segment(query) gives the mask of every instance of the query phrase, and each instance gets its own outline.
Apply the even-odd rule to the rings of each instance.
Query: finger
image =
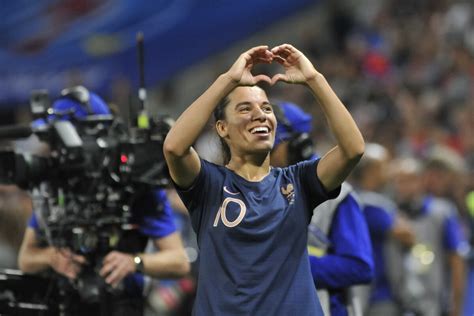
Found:
[[[290,57],[292,53],[287,50],[283,49],[282,50],[277,52],[277,53],[274,54],[275,58],[279,57],[284,59],[286,60]]]
[[[279,55],[275,55],[274,58],[274,60],[280,64],[284,65],[282,64],[286,63],[286,59],[282,57]]]
[[[268,50],[268,46],[259,46],[250,49],[242,54],[242,55],[246,57],[247,61],[249,57],[252,58],[254,58],[254,56],[262,55],[264,56],[266,55]]]
[[[105,281],[109,284],[115,287],[115,286],[119,285],[118,284],[123,278],[121,269],[117,268],[108,275]]]
[[[270,59],[258,58],[256,61],[256,63],[261,63],[270,64],[272,63],[272,59]]]
[[[269,45],[259,45],[261,46],[257,46],[252,48],[247,51],[247,53],[251,53],[250,54],[254,52],[261,51],[267,51],[269,47],[267,46]]]
[[[75,275],[74,276],[74,272],[71,266],[66,266],[59,270],[60,273],[64,275],[68,278],[70,279],[74,279]]]
[[[121,266],[121,261],[122,259],[117,252],[113,252],[108,255],[107,261],[104,260],[102,266],[103,264],[103,266],[100,273],[102,276],[106,276],[114,270]]]
[[[293,46],[289,44],[281,44],[271,49],[272,52],[284,50],[290,53],[291,53],[299,51]]]
[[[73,277],[76,278],[79,274],[81,271],[82,270],[80,265],[78,265],[74,264],[71,268],[71,269],[73,273]]]
[[[268,83],[271,84],[272,84],[272,80],[266,75],[261,74],[261,75],[254,76],[256,83],[263,81]]]
[[[63,248],[58,251],[60,255],[67,259],[69,261],[71,261],[77,263],[83,264],[87,262],[86,258],[84,256],[75,254],[68,249],[64,248]]]
[[[76,279],[76,274],[71,270],[66,270],[64,273],[64,274],[68,279],[72,280]]]
[[[268,48],[268,46],[261,46],[255,49],[251,49],[253,50],[248,51],[249,54],[253,56],[258,55],[267,57],[271,57],[272,55],[271,51]]]
[[[99,273],[102,277],[104,277],[111,273],[112,270],[114,270],[115,265],[109,263],[105,265],[104,264]]]
[[[73,264],[66,266],[64,273],[69,279],[76,279],[77,276],[79,272],[80,271],[76,269],[78,268],[73,265]]]
[[[251,62],[252,64],[265,63],[271,63],[273,58],[273,54],[267,51],[268,53],[269,54],[264,53],[260,54],[256,54],[251,57]]]
[[[296,49],[290,46],[290,47],[285,46],[281,46],[276,48],[271,52],[276,56],[279,56],[283,58],[287,59],[291,56],[296,56],[298,52]]]
[[[102,262],[104,266],[105,265],[109,263],[114,262],[117,255],[118,254],[114,251],[113,251],[109,253],[103,258]]]
[[[273,57],[273,53],[267,49],[263,52],[263,56],[268,59],[272,59]]]
[[[273,85],[279,81],[288,82],[289,82],[289,80],[287,76],[283,74],[277,74],[273,76],[271,80],[271,84]]]
[[[84,264],[88,262],[87,261],[85,257],[81,255],[79,255],[73,254],[71,259],[72,259],[74,263],[80,264]]]
[[[72,253],[69,249],[65,248],[58,248],[60,249],[56,249],[59,254],[63,256],[68,258],[69,257],[73,254]]]
[[[283,50],[284,52],[284,48],[280,46],[277,46],[273,48],[272,47],[271,52],[274,54],[281,54],[282,52]]]
[[[271,53],[275,55],[276,54],[291,54],[291,50],[288,49],[284,47],[278,46],[280,47],[276,47],[271,50]]]

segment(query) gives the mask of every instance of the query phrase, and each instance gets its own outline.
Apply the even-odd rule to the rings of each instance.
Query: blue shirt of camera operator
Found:
[[[138,228],[124,232],[122,237],[117,246],[117,251],[132,254],[141,252],[145,249],[148,238],[155,240],[169,236],[177,231],[175,226],[171,207],[167,198],[164,190],[150,190],[142,194],[138,200],[131,207],[131,217],[130,222],[131,226]],[[111,114],[108,106],[99,96],[92,92],[88,91],[84,89],[88,94],[88,103],[84,104],[73,98],[67,97],[61,97],[53,103],[53,108],[54,112],[61,115],[60,117],[54,114],[49,116],[46,120],[42,119],[38,119],[32,123],[33,128],[40,128],[46,124],[46,121],[83,119],[89,115]],[[136,296],[142,296],[144,285],[144,277],[140,272],[127,275],[123,280],[126,294]],[[33,229],[39,238],[42,231],[42,227],[38,219],[38,215],[34,213],[29,222],[29,227]],[[110,252],[104,259],[104,266],[100,272],[109,284],[111,274],[114,272],[104,270],[111,270],[105,267],[110,256]],[[114,276],[114,282],[121,277]],[[75,258],[82,257],[74,255]],[[82,259],[78,261],[84,261],[83,257]]]

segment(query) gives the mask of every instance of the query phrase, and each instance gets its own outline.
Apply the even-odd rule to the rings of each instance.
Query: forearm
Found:
[[[186,255],[183,249],[170,249],[166,250],[159,251],[155,253],[145,253],[140,255],[143,261],[144,267],[144,273],[153,277],[160,278],[176,278],[181,277],[187,274],[190,270],[190,266]]]
[[[450,262],[451,277],[452,299],[451,306],[450,315],[460,315],[462,309],[463,299],[465,287],[465,266],[464,261],[462,257],[456,254],[450,254],[449,260]]]
[[[310,256],[310,263],[312,275],[316,285],[319,288],[326,288],[335,289],[344,288],[352,285],[370,283],[373,277],[373,272],[369,263],[358,259],[334,255],[325,255],[327,256],[320,257]]]
[[[39,248],[39,247],[30,246],[21,249],[19,254],[18,263],[20,270],[26,273],[38,273],[43,271],[51,267],[51,258],[53,257],[55,249],[52,247]]]
[[[196,140],[205,126],[212,114],[219,101],[229,93],[232,89],[236,87],[236,83],[231,80],[229,76],[223,74],[197,99],[183,112],[167,135],[164,146],[165,151],[176,156],[181,156],[185,154]]]
[[[347,160],[358,160],[363,153],[365,144],[361,133],[352,117],[328,83],[322,74],[318,73],[315,77],[307,82],[307,84],[318,101],[324,112],[330,128],[337,141],[339,148]]]

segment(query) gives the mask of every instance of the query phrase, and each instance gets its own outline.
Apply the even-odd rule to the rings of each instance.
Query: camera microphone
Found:
[[[30,136],[33,132],[31,126],[27,125],[6,125],[4,126],[0,126],[0,139],[9,139],[26,138]]]

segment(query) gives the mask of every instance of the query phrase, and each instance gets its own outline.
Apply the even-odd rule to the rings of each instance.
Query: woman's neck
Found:
[[[235,172],[235,173],[249,181],[253,181],[255,182],[260,181],[264,178],[269,174],[271,168],[270,163],[270,157],[268,156],[262,161],[257,162],[246,160],[240,158],[238,159],[232,158],[225,168],[227,168]]]

